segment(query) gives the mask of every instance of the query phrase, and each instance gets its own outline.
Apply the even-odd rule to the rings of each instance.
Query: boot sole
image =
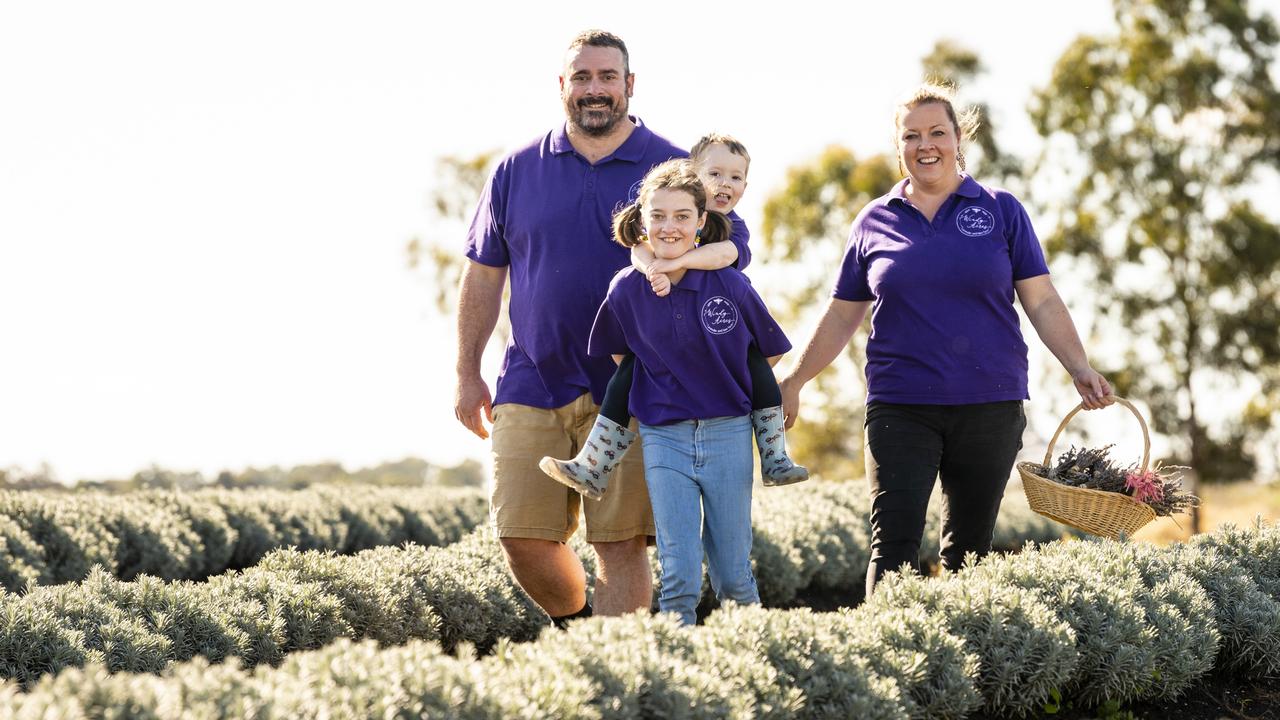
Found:
[[[604,491],[597,490],[561,472],[556,459],[546,455],[539,463],[539,468],[551,478],[577,492],[585,497],[595,500],[600,500]]]

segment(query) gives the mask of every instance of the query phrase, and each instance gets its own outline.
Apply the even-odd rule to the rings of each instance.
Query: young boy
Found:
[[[607,488],[610,473],[636,438],[636,433],[630,430],[629,395],[634,373],[634,355],[627,355],[610,381],[598,416],[588,439],[576,457],[566,461],[545,456],[538,466],[549,476],[592,499],[599,499]],[[747,359],[752,381],[752,422],[761,460],[762,479],[766,486],[778,486],[801,482],[808,478],[808,469],[794,463],[786,452],[781,394],[771,367],[756,346],[752,345]],[[703,137],[692,148],[690,158],[695,162],[707,195],[707,210],[726,215],[736,230],[746,231],[745,223],[733,211],[746,189],[750,157],[742,143],[727,135],[713,133]],[[713,243],[699,246],[675,259],[658,259],[647,241],[632,248],[633,266],[649,280],[653,292],[660,297],[668,295],[671,288],[669,273],[691,269],[715,270],[733,265],[742,271],[751,257],[740,257],[735,243]]]

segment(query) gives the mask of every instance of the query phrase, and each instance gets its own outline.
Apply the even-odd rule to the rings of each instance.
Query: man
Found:
[[[468,235],[467,258],[459,299],[456,418],[476,435],[487,439],[484,418],[493,423],[494,480],[490,514],[517,583],[560,625],[594,611],[586,601],[584,568],[565,542],[577,527],[581,496],[542,473],[536,465],[543,456],[573,457],[588,433],[614,365],[610,359],[587,357],[587,342],[595,313],[615,272],[631,262],[626,250],[611,241],[612,212],[629,202],[645,173],[660,162],[687,154],[627,114],[634,84],[625,43],[604,31],[586,31],[570,42],[559,83],[568,122],[502,160],[485,187]],[[639,453],[629,453],[604,500],[585,504],[586,538],[598,555],[595,613],[615,615],[649,607],[652,591],[646,545],[655,533]],[[511,278],[511,335],[493,399],[480,373],[481,355],[496,323],[507,273]]]

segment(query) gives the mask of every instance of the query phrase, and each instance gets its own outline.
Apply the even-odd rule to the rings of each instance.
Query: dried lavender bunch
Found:
[[[1032,468],[1038,475],[1069,486],[1126,494],[1151,506],[1158,516],[1168,516],[1198,505],[1200,500],[1181,488],[1181,470],[1188,469],[1181,466],[1164,466],[1159,463],[1145,472],[1140,471],[1137,463],[1121,467],[1110,458],[1109,452],[1115,445],[1108,445],[1098,449],[1072,447],[1061,455],[1053,467],[1036,465]]]

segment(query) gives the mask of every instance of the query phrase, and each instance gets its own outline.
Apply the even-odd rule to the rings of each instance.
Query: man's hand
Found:
[[[483,422],[486,418],[492,425],[492,400],[489,389],[483,379],[477,376],[459,380],[455,396],[455,416],[462,425],[482,439],[489,439],[489,433]]]

